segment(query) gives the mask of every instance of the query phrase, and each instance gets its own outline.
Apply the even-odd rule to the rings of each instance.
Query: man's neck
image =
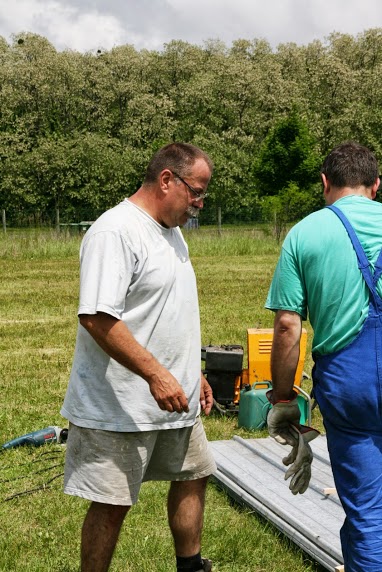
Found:
[[[149,214],[152,218],[158,222],[160,222],[157,212],[155,200],[155,191],[151,192],[147,187],[141,186],[133,195],[128,198],[128,200]]]
[[[372,193],[371,189],[364,186],[354,187],[356,188],[347,187],[339,188],[335,187],[331,187],[330,191],[325,197],[326,205],[331,205],[338,200],[347,196],[361,196],[372,200]]]

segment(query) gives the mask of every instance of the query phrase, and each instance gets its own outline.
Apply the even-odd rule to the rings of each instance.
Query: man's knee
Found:
[[[112,527],[120,526],[122,523],[127,513],[131,507],[130,506],[114,505],[96,502],[92,502],[89,508],[88,517],[92,518],[96,518],[101,523],[107,524]]]
[[[172,485],[181,487],[190,488],[202,488],[206,486],[210,476],[206,476],[198,479],[173,481],[171,483]]]
[[[186,496],[189,495],[197,495],[204,494],[209,478],[208,476],[202,478],[193,480],[177,481],[172,481],[170,491]]]

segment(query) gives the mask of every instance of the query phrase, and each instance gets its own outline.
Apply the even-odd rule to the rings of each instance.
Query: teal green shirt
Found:
[[[265,307],[275,311],[280,309],[297,312],[305,321],[308,316],[314,331],[312,351],[321,355],[328,354],[339,350],[348,345],[358,334],[368,313],[369,299],[369,291],[359,269],[356,254],[346,230],[339,218],[329,209],[325,208],[306,217],[292,228],[285,239],[266,302]],[[351,223],[372,266],[372,271],[382,245],[382,204],[361,196],[351,195],[336,201],[335,205],[342,210]],[[382,277],[378,283],[377,292],[382,298]]]

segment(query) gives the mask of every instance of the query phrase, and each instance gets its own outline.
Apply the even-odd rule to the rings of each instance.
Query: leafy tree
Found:
[[[44,37],[24,32],[14,36],[10,45],[0,36],[0,208],[6,208],[8,220],[18,216],[53,220],[53,210],[59,207],[62,219],[92,218],[101,210],[134,191],[141,181],[147,162],[154,151],[164,144],[174,140],[194,142],[209,152],[215,163],[215,172],[210,186],[211,196],[206,202],[202,220],[216,222],[216,208],[221,207],[224,221],[247,220],[257,215],[261,205],[266,213],[267,197],[276,197],[284,214],[294,219],[321,204],[314,183],[318,178],[319,158],[344,139],[354,139],[372,148],[381,161],[382,84],[377,80],[382,74],[382,29],[376,28],[355,36],[334,33],[324,42],[316,41],[304,46],[281,44],[274,51],[265,40],[236,40],[229,49],[221,40],[211,40],[198,47],[183,41],[170,41],[162,51],[137,50],[131,45],[119,46],[109,51],[82,54],[68,50],[58,52]]]
[[[305,122],[294,111],[291,115],[279,121],[265,139],[257,159],[254,165],[254,175],[257,181],[259,190],[261,195],[276,195],[291,183],[296,183],[300,189],[308,190],[312,184],[318,180],[318,169],[320,162],[319,156],[314,148],[314,141]]]
[[[287,227],[287,223],[297,221],[305,217],[313,211],[323,207],[324,203],[321,186],[319,183],[311,186],[310,190],[301,190],[296,183],[289,183],[286,187],[282,189],[278,195],[266,196],[262,198],[261,207],[263,219],[271,223],[276,240],[279,241],[285,232]]]

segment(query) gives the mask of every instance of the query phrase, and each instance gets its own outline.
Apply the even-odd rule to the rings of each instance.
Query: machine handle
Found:
[[[311,426],[311,419],[312,401],[310,395],[306,392],[300,387],[296,385],[295,385],[292,387],[304,396],[308,403],[308,425]]]
[[[260,385],[262,386],[267,385],[268,388],[270,388],[272,387],[272,383],[271,381],[263,380],[265,381],[254,382],[251,387],[252,388],[256,388],[254,387]]]

